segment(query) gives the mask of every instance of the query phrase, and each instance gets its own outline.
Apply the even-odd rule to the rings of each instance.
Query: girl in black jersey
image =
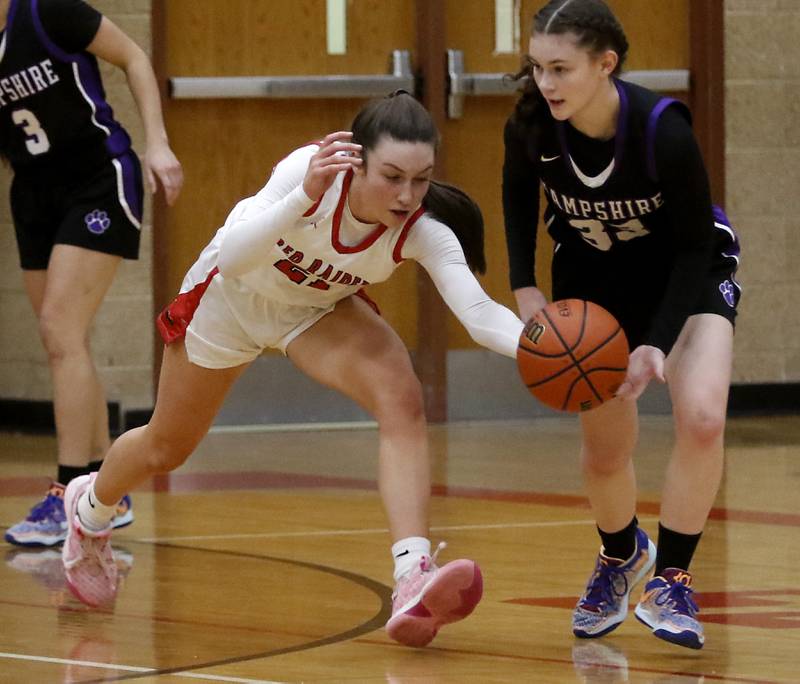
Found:
[[[690,648],[702,648],[704,638],[692,594],[689,565],[719,486],[723,461],[723,435],[732,360],[733,324],[740,292],[735,277],[739,251],[737,239],[722,211],[711,205],[707,176],[685,106],[617,78],[629,46],[621,26],[602,0],[553,0],[535,15],[526,63],[518,77],[529,77],[505,131],[503,197],[511,283],[523,321],[528,319],[546,303],[533,275],[540,183],[546,200],[544,222],[556,243],[552,267],[552,299],[577,298],[595,301],[615,314],[625,330],[632,348],[628,372],[617,398],[581,416],[583,476],[602,542],[596,565],[572,616],[576,637],[599,637],[617,627],[626,616],[629,591],[655,566],[635,615],[659,637]],[[652,378],[668,384],[673,406],[676,438],[663,489],[657,549],[636,523],[636,481],[631,459],[638,435],[637,399]]]
[[[58,446],[58,480],[24,520],[6,531],[5,540],[19,545],[56,545],[67,536],[62,491],[71,479],[97,467],[110,444],[105,396],[89,351],[89,328],[122,258],[137,259],[142,212],[142,171],[126,131],[117,123],[106,100],[96,57],[123,69],[144,124],[146,147],[143,159],[145,178],[151,191],[156,190],[156,177],[163,185],[168,203],[173,204],[182,183],[182,170],[167,142],[155,76],[145,53],[112,22],[81,0],[0,0],[0,154],[14,170],[10,199],[26,292],[36,313],[51,372]],[[125,497],[113,521],[117,527],[132,522],[129,497]]]

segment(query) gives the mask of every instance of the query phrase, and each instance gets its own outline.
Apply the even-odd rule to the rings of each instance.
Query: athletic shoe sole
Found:
[[[411,647],[423,647],[430,643],[443,625],[458,621],[471,614],[481,599],[483,591],[483,581],[480,569],[474,561],[461,559],[451,562],[440,568],[435,578],[422,590],[421,594],[398,611],[387,623],[386,628],[388,636],[398,642]]]

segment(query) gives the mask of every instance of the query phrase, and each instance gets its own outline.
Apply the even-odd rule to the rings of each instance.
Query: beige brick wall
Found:
[[[726,142],[727,210],[742,239],[743,253],[740,275],[744,290],[737,330],[734,382],[800,382],[800,316],[797,305],[800,299],[800,127],[800,0],[725,0]]]
[[[116,279],[95,321],[92,338],[96,361],[110,400],[120,402],[126,409],[152,406],[152,341],[153,337],[151,279],[151,205],[146,199],[140,260],[123,262]],[[24,292],[8,205],[8,190],[10,175],[7,169],[0,167],[0,267],[0,398],[50,400],[51,388],[46,358],[39,340],[35,318]],[[117,24],[149,53],[150,49],[150,0],[92,0],[92,4]],[[137,152],[143,154],[144,136],[138,113],[122,72],[106,63],[101,68],[108,96],[117,118],[131,134]]]

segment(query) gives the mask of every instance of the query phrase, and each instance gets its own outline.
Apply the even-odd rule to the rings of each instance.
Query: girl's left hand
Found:
[[[155,194],[157,188],[156,177],[164,188],[167,204],[171,206],[175,201],[182,187],[184,178],[181,165],[167,143],[162,143],[157,145],[149,145],[146,150],[143,162],[145,177],[151,194]]]
[[[633,350],[630,355],[626,378],[615,395],[626,400],[637,400],[646,388],[650,380],[654,378],[663,383],[665,382],[664,371],[665,356],[662,350],[652,346],[642,345]]]

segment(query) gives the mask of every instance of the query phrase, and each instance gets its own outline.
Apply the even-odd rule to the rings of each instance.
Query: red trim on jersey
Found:
[[[316,201],[307,211],[303,213],[302,217],[308,217],[312,215],[318,208],[323,198],[325,193],[323,193]]]
[[[374,310],[376,314],[380,316],[382,315],[378,306],[376,302],[367,294],[365,289],[362,288],[356,292],[354,296],[357,296],[362,299]]]
[[[351,182],[354,174],[352,168],[346,172],[339,201],[333,217],[333,222],[331,236],[332,247],[340,254],[349,254],[362,251],[371,246],[386,230],[387,226],[381,224],[363,239],[361,243],[353,246],[347,246],[342,244],[339,239],[340,224]]]
[[[216,266],[203,282],[198,284],[189,291],[180,294],[157,316],[156,323],[159,332],[166,345],[184,337],[187,329],[200,303],[202,297],[214,276],[220,271]]]
[[[393,258],[396,263],[400,263],[403,259],[401,252],[404,244],[412,227],[424,212],[425,208],[421,205],[405,223],[398,238],[392,253]]]

